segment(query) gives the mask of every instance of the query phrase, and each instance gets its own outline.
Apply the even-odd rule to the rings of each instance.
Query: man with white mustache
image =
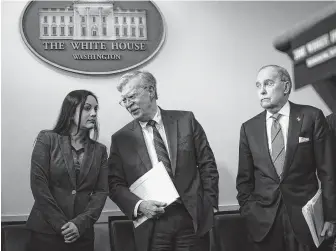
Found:
[[[311,106],[299,105],[288,101],[292,85],[290,77],[286,69],[276,65],[268,65],[261,68],[258,73],[256,87],[261,106],[265,110],[242,125],[240,134],[238,174],[236,183],[238,192],[237,198],[241,207],[241,214],[246,218],[247,226],[255,250],[262,251],[307,251],[316,250],[307,224],[302,213],[302,208],[316,193],[319,187],[316,175],[316,170],[321,183],[325,225],[321,235],[332,236],[335,230],[336,212],[336,184],[335,155],[332,149],[331,137],[326,120],[321,110]]]

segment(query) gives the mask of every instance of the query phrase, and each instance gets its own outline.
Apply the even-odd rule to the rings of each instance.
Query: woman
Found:
[[[107,154],[106,147],[96,141],[98,134],[97,114],[98,108],[98,102],[96,96],[88,90],[77,90],[69,93],[64,99],[58,120],[54,129],[41,131],[37,138],[32,155],[31,166],[31,188],[35,201],[26,225],[32,232],[31,239],[28,245],[30,251],[94,251],[94,224],[98,219],[104,206],[108,192],[107,173]],[[92,133],[93,139],[89,138]]]

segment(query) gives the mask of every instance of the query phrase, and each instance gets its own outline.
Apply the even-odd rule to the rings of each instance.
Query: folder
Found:
[[[312,199],[308,201],[306,205],[302,208],[302,212],[305,219],[307,223],[316,247],[319,247],[322,242],[323,242],[324,238],[320,235],[323,229],[324,223],[323,209],[322,198],[322,192],[320,188],[318,191]]]
[[[153,200],[162,202],[166,203],[167,206],[171,204],[179,198],[179,195],[172,180],[171,179],[162,162],[158,162],[158,163],[154,165],[152,169],[151,169],[133,183],[130,187],[129,190],[143,200]],[[135,228],[137,227],[148,219],[146,216],[141,216],[136,219],[133,223]]]

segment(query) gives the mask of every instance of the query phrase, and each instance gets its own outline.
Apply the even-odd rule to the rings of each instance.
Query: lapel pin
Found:
[[[297,121],[300,122],[301,120],[301,118],[299,117],[297,117]]]

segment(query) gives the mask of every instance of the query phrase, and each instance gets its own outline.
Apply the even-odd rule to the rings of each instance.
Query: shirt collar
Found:
[[[162,121],[161,112],[159,107],[157,107],[157,111],[155,115],[152,120],[153,120],[157,123],[159,127],[162,126]],[[140,124],[143,129],[147,129],[146,128],[148,121],[142,122],[144,121],[139,121]]]
[[[279,110],[278,114],[281,114],[283,116],[289,117],[290,111],[290,105],[288,100],[283,107]],[[267,121],[273,114],[268,111],[267,110],[266,119]]]

